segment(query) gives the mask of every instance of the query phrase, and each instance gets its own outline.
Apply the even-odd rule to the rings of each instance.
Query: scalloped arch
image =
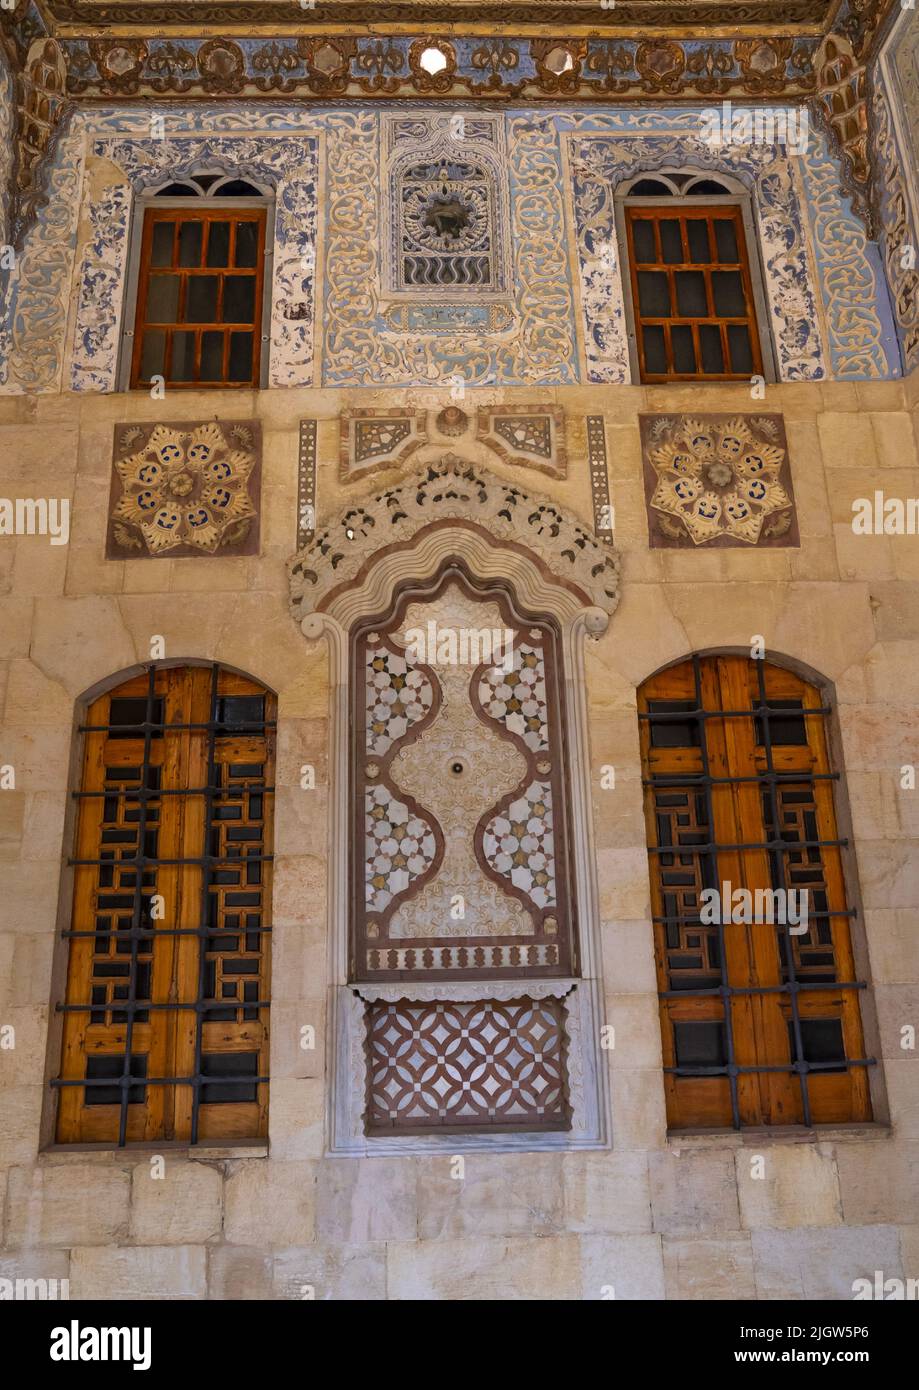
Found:
[[[602,632],[619,601],[619,555],[550,499],[500,479],[483,468],[449,454],[394,486],[346,508],[317,532],[314,540],[289,563],[291,612],[309,636],[320,630],[319,614],[326,614],[347,629],[357,616],[383,606],[396,584],[407,579],[427,579],[450,557],[461,559],[479,578],[511,580],[521,602],[535,609],[554,613],[565,623],[584,613],[589,632]]]

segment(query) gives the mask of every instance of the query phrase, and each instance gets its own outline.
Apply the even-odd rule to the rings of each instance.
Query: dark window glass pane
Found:
[[[189,276],[187,287],[186,312],[186,322],[199,323],[203,322],[212,323],[217,321],[217,302],[219,277],[208,275]]]
[[[691,317],[706,316],[708,312],[704,273],[697,271],[676,272],[676,283],[678,311],[680,316]]]
[[[655,245],[653,223],[646,219],[635,219],[632,224],[634,253],[636,262],[652,263],[656,261]]]
[[[671,718],[666,720],[651,720],[651,742],[653,747],[699,747],[699,725],[697,720],[689,719],[685,721]],[[649,701],[649,713],[674,715],[692,710],[696,707],[692,701]]]
[[[257,1101],[257,1084],[244,1079],[258,1075],[258,1055],[254,1053],[223,1053],[209,1054],[203,1053],[201,1061],[201,1073],[203,1077],[220,1078],[232,1078],[210,1086],[205,1082],[201,1085],[200,1098],[202,1104],[252,1102]]]
[[[161,330],[154,330],[144,332],[139,372],[140,380],[149,381],[153,375],[163,375],[164,371],[165,345],[165,333]]]
[[[91,1081],[100,1081],[123,1077],[125,1068],[124,1056],[88,1056],[86,1066],[86,1080]],[[122,1096],[122,1087],[118,1085],[93,1085],[85,1087],[85,1105],[120,1104]],[[144,1078],[147,1074],[147,1056],[131,1054],[129,1073],[131,1077]],[[127,1091],[129,1104],[144,1103],[146,1090],[145,1086],[128,1086]]]
[[[195,267],[200,266],[203,235],[203,224],[199,221],[181,223],[179,231],[179,249],[178,264],[183,267]]]
[[[231,332],[230,337],[230,346],[228,380],[235,381],[248,381],[252,377],[253,334],[249,332]]]
[[[741,274],[737,271],[712,271],[713,296],[715,313],[723,317],[740,317],[746,315],[746,309]]]
[[[223,355],[224,333],[209,331],[202,334],[202,343],[201,362],[199,380],[204,381],[218,381],[223,379]]]
[[[115,697],[110,702],[108,722],[112,730],[110,737],[136,737],[142,736],[130,728],[125,732],[115,732],[126,726],[139,725],[146,721],[147,699],[142,697]],[[151,719],[152,724],[161,726],[163,717],[163,702],[161,697],[155,697],[152,702]]]
[[[803,715],[787,714],[778,714],[769,718],[769,732],[772,745],[797,746],[807,746],[808,739],[806,726],[807,722]],[[769,700],[765,703],[770,710],[803,710],[803,703],[799,700],[789,699],[787,700]],[[764,731],[762,718],[757,716],[755,721],[756,741],[759,746],[764,745]]]
[[[229,262],[230,222],[213,222],[209,225],[206,263],[208,267],[227,267]]]
[[[664,332],[663,327],[651,325],[643,328],[642,333],[645,361],[645,368],[648,373],[663,374],[667,372]]]
[[[188,196],[199,196],[199,191],[194,185],[182,183],[171,183],[157,193],[156,196],[161,197]]]
[[[237,732],[245,732],[245,726],[264,722],[264,696],[220,696],[217,702],[217,722],[222,726],[220,733]],[[250,727],[249,732],[260,732]]]
[[[676,372],[686,374],[694,373],[696,369],[696,360],[691,327],[687,325],[672,325],[671,330],[671,339],[674,361],[674,368]]]
[[[194,332],[178,331],[173,334],[172,341],[172,355],[170,375],[171,380],[181,382],[194,380],[194,360],[195,336]]]
[[[245,197],[262,197],[260,190],[244,180],[231,180],[223,184],[216,190],[216,194],[221,197],[230,197],[234,196]]]
[[[236,230],[235,267],[255,267],[257,263],[259,224],[253,220],[237,223]]]
[[[751,373],[754,365],[749,332],[747,325],[729,325],[727,329],[729,351],[731,359],[731,365],[734,372],[746,374]]]
[[[685,1067],[712,1067],[727,1066],[724,1024],[717,1021],[674,1022],[674,1040],[677,1065]]]
[[[837,1019],[801,1019],[800,1024],[801,1036],[804,1055],[804,1060],[810,1063],[842,1063],[837,1066],[821,1067],[821,1072],[840,1072],[846,1070],[845,1064],[846,1056],[841,1021]],[[788,1025],[790,1055],[795,1058],[794,1024],[789,1020]]]
[[[702,324],[699,329],[702,364],[702,370],[707,374],[721,374],[724,370],[723,353],[720,330],[717,326]]]
[[[714,223],[718,259],[722,262],[738,263],[740,259],[736,235],[735,223],[731,220],[716,219]]]
[[[255,287],[255,276],[227,276],[224,280],[223,319],[224,323],[251,323],[254,319]]]
[[[639,293],[639,306],[642,317],[661,318],[669,317],[671,313],[669,288],[667,275],[662,272],[652,272],[640,271],[637,276]]]
[[[718,182],[712,179],[701,179],[693,183],[687,191],[693,195],[721,195],[730,191]]]
[[[690,259],[695,263],[706,264],[711,262],[708,233],[708,226],[706,221],[699,219],[688,219],[686,224],[690,255]]]
[[[169,221],[156,221],[153,226],[151,242],[150,263],[151,267],[168,267],[172,265],[172,258],[174,235],[174,223]]]
[[[666,184],[659,180],[650,178],[639,180],[630,191],[631,196],[641,197],[646,196],[672,196],[672,191]]]
[[[149,277],[146,310],[146,322],[151,323],[174,323],[178,317],[178,312],[180,277],[176,275],[164,274],[156,274]]]
[[[679,221],[675,219],[664,219],[659,223],[663,261],[668,264],[681,263],[684,259],[681,231]]]
[[[210,189],[213,184],[222,176],[218,174],[199,174],[195,176],[195,181],[205,192]]]

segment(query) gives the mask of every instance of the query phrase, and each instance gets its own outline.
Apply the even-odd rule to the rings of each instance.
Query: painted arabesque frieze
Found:
[[[919,27],[914,14],[907,11],[892,31],[872,78],[871,89],[871,130],[880,233],[880,247],[891,295],[906,371],[919,366],[919,266],[917,260],[919,241],[919,190],[916,171],[916,152],[919,139]]]
[[[517,110],[486,118],[470,111],[458,122],[432,108],[415,108],[410,120],[441,159],[446,138],[454,139],[459,163],[422,170],[415,191],[431,176],[422,250],[434,258],[454,247],[453,234],[465,216],[486,222],[494,285],[485,295],[413,293],[388,279],[384,243],[399,166],[398,142],[384,137],[393,112],[378,109],[168,105],[80,111],[72,115],[58,145],[50,178],[55,190],[27,237],[12,286],[12,306],[6,317],[4,391],[116,390],[132,199],[176,173],[201,168],[237,170],[272,191],[276,208],[269,385],[408,386],[551,385],[628,381],[621,271],[612,223],[616,182],[631,170],[688,164],[730,172],[750,187],[780,380],[881,378],[896,371],[879,265],[858,221],[838,194],[838,167],[818,137],[798,159],[776,146],[707,146],[699,137],[699,113],[683,109]],[[476,156],[461,170],[466,125],[474,154],[478,119],[492,164]],[[506,193],[488,197],[487,178],[503,179]],[[65,347],[64,328],[72,299],[72,329]],[[324,311],[317,325],[314,304],[320,297]]]
[[[269,384],[275,386],[309,384],[313,369],[313,296],[317,210],[317,138],[304,135],[293,138],[215,138],[111,139],[92,142],[92,157],[107,162],[121,179],[108,185],[101,198],[85,207],[91,230],[78,276],[79,295],[70,389],[107,391],[115,389],[119,327],[128,253],[127,230],[131,198],[172,178],[201,169],[231,172],[274,190],[275,216],[272,264]]]

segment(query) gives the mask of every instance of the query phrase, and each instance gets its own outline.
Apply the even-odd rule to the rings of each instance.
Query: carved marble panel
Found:
[[[503,548],[526,549],[540,568],[568,593],[575,607],[591,605],[598,620],[613,612],[619,600],[620,561],[616,552],[549,498],[522,488],[449,454],[393,487],[353,502],[319,528],[314,538],[290,564],[290,604],[292,614],[300,624],[312,614],[330,608],[358,578],[371,550],[389,554],[432,526],[443,528],[454,522],[470,531],[469,546],[477,532]],[[501,561],[506,575],[509,558]]]
[[[261,445],[261,426],[257,421],[116,424],[106,551],[108,559],[257,554],[259,545]]]
[[[366,407],[342,412],[340,419],[339,477],[342,482],[349,482],[383,470],[400,466],[427,440],[426,411],[398,407],[380,408]]]
[[[588,416],[587,421],[588,455],[595,530],[597,536],[607,542],[612,542],[615,524],[609,489],[605,424],[602,416]]]
[[[639,416],[650,540],[651,547],[707,546],[705,547],[796,546],[799,540],[783,417],[778,414],[747,415],[707,414],[703,415],[643,415]]]
[[[311,541],[315,533],[316,513],[316,475],[317,421],[313,419],[300,421],[298,461],[297,526],[297,550],[301,549]]]
[[[477,435],[504,463],[532,468],[554,477],[564,478],[567,472],[564,410],[557,406],[516,404],[501,406],[480,407],[477,414]]]
[[[565,1003],[555,998],[534,999],[526,996],[508,1000],[419,1002],[406,999],[366,1004],[367,1052],[366,1134],[458,1132],[470,1128],[493,1131],[569,1129],[571,1123],[566,1064]]]

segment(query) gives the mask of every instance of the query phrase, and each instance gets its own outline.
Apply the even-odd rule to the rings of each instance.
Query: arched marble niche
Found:
[[[348,507],[327,523],[290,563],[291,611],[309,641],[327,640],[332,662],[329,797],[329,926],[332,970],[328,1127],[332,1153],[385,1155],[482,1148],[520,1150],[606,1147],[609,1142],[607,1079],[598,1051],[602,1015],[597,894],[590,815],[583,643],[605,631],[619,598],[619,557],[555,504],[449,455],[398,485]],[[515,1096],[506,1111],[476,1082],[469,1102],[409,1094],[382,1100],[381,1013],[391,1010],[394,1029],[425,1028],[424,1011],[443,1005],[454,1020],[469,1003],[492,1007],[503,1016],[524,998],[526,1018],[558,1025],[558,1052],[541,1060],[541,1089],[556,1102],[550,1115]],[[378,856],[369,820],[380,797],[387,808],[398,798],[407,813]],[[524,819],[529,830],[543,816],[531,859],[512,852],[504,822]],[[458,895],[464,900],[462,917],[449,912]],[[479,1121],[462,1122],[478,1106]]]

